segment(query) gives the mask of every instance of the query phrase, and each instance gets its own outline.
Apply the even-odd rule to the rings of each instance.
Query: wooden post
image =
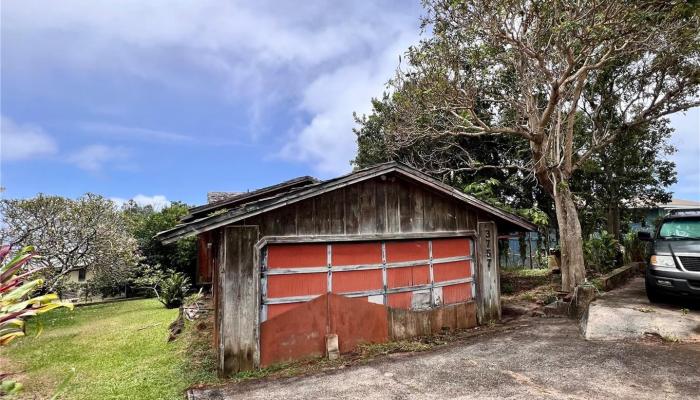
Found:
[[[257,226],[234,226],[224,228],[222,241],[218,284],[219,286],[218,298],[220,309],[218,317],[218,364],[220,376],[227,376],[242,371],[256,368],[259,363],[258,334],[259,314],[258,306],[259,298],[260,275],[255,262],[255,246],[259,235]]]
[[[477,315],[479,324],[484,324],[494,320],[500,320],[501,316],[500,291],[500,274],[498,262],[497,234],[498,234],[496,226],[492,220],[488,222],[478,222],[477,227],[478,236],[477,245],[477,300]]]

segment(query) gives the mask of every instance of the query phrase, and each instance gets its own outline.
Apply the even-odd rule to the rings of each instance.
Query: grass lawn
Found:
[[[0,369],[19,372],[15,379],[23,383],[25,389],[20,398],[49,398],[65,378],[73,375],[59,399],[181,399],[185,389],[193,383],[214,380],[210,365],[201,362],[195,363],[190,362],[193,353],[197,353],[193,346],[206,347],[206,343],[195,344],[197,336],[196,330],[190,329],[174,342],[167,343],[168,325],[177,317],[177,310],[168,310],[153,298],[81,307],[76,307],[74,311],[60,310],[43,315],[30,322],[27,337],[18,339],[10,346],[0,350]],[[43,332],[37,337],[30,337],[36,335],[38,324],[43,325]]]

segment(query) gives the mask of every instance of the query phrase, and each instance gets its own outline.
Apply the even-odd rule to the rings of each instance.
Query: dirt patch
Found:
[[[493,324],[464,330],[444,331],[439,334],[386,343],[360,345],[353,353],[343,354],[338,360],[329,360],[325,358],[314,358],[285,363],[280,363],[262,369],[241,372],[228,379],[212,381],[207,384],[193,385],[193,389],[213,388],[229,386],[233,384],[242,387],[253,387],[258,384],[274,382],[282,379],[306,377],[326,373],[333,373],[348,368],[367,364],[379,360],[397,360],[433,350],[449,348],[474,338],[523,328],[528,326],[525,317],[517,322],[513,320],[507,323],[499,324]]]

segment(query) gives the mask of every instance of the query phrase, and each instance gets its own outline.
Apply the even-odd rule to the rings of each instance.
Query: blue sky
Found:
[[[119,1],[110,6],[90,0],[57,2],[10,0],[2,2],[1,94],[2,144],[1,184],[6,188],[3,197],[28,197],[40,192],[76,197],[88,191],[119,199],[136,198],[145,203],[181,200],[193,204],[204,203],[207,190],[239,191],[261,187],[300,175],[331,177],[348,171],[355,151],[352,111],[369,112],[371,97],[380,95],[401,54],[409,45],[419,41],[420,4],[408,1],[342,2],[316,1],[293,2],[155,1]],[[678,197],[700,200],[700,111],[672,117],[677,135],[679,182],[673,189]]]

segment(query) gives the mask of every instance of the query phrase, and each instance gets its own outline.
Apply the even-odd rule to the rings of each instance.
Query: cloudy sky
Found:
[[[397,64],[400,54],[419,39],[420,4],[406,0],[354,2],[205,1],[187,2],[126,0],[112,3],[111,8],[93,0],[52,2],[24,0],[7,0],[1,2],[2,142],[1,180],[5,197],[29,197],[41,192],[74,197],[89,191],[117,199],[135,198],[142,203],[166,204],[168,200],[182,200],[192,204],[204,203],[207,190],[239,191],[261,187],[300,175],[328,177],[349,171],[355,149],[352,112],[369,112],[371,96],[379,96]],[[674,187],[678,197],[700,199],[700,112],[695,111],[671,119],[677,128],[679,184]]]

